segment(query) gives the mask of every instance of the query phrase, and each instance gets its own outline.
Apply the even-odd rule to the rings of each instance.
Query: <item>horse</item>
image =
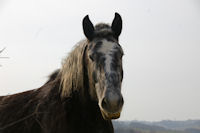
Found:
[[[121,92],[121,86],[123,78],[122,58],[123,54],[123,50],[118,41],[118,39],[122,29],[122,17],[116,12],[115,16],[111,25],[103,23],[100,23],[94,26],[90,20],[88,15],[85,16],[82,21],[83,31],[86,38],[78,43],[63,61],[61,68],[52,73],[46,83],[39,88],[15,94],[0,97],[0,133],[82,133],[80,132],[89,133],[113,133],[114,131],[111,119],[118,119],[121,113],[124,101]]]

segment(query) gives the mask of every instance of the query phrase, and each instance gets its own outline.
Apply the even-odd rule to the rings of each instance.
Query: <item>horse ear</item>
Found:
[[[122,20],[121,16],[117,13],[115,13],[115,16],[111,26],[112,30],[113,31],[116,38],[118,39],[119,35],[121,34],[122,26]]]
[[[92,40],[94,35],[94,27],[91,21],[90,20],[88,15],[86,15],[83,20],[82,25],[83,25],[83,29],[84,33],[88,40]]]

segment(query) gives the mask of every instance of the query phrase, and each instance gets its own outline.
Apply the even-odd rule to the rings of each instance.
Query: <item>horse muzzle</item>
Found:
[[[99,105],[100,107],[101,113],[104,119],[108,120],[112,119],[116,119],[120,117],[120,115],[123,105],[124,101],[122,95],[120,94],[110,94],[112,95],[108,95],[102,99]]]

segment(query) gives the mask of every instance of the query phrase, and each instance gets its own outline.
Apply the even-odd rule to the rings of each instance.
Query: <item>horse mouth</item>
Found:
[[[118,119],[120,116],[120,112],[113,113],[107,112],[103,111],[105,110],[100,109],[101,111],[101,113],[103,117],[105,120]]]

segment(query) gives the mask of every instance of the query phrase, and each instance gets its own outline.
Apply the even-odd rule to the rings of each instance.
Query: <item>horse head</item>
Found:
[[[121,88],[123,77],[122,58],[123,54],[123,50],[118,41],[118,38],[121,32],[122,28],[122,20],[121,16],[117,13],[115,13],[115,16],[111,26],[107,24],[101,23],[94,26],[90,20],[88,15],[84,17],[83,22],[83,30],[86,37],[88,41],[88,45],[86,53],[87,67],[89,82],[90,90],[89,88],[89,93],[92,99],[93,100],[97,101],[102,115],[104,119],[108,120],[112,119],[116,119],[120,117],[120,115],[124,101],[121,92]]]

